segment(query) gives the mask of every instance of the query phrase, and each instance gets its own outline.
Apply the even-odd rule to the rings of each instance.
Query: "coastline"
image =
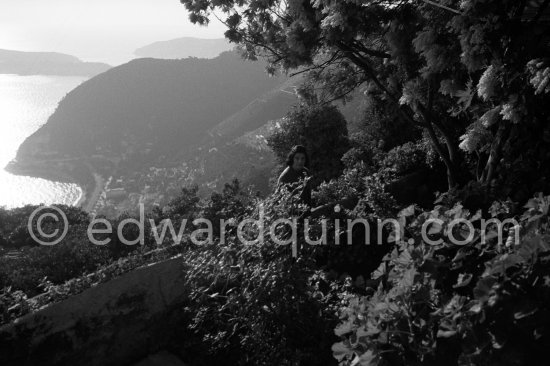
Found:
[[[98,174],[94,172],[93,174],[95,182],[94,188],[90,190],[90,194],[87,199],[82,202],[82,206],[80,206],[83,210],[89,213],[93,213],[97,203],[103,191],[105,186],[105,182],[103,178]]]
[[[80,172],[68,171],[67,167],[64,168],[59,166],[58,162],[52,161],[28,162],[12,161],[4,168],[7,173],[19,176],[26,176],[34,178],[39,178],[51,181],[77,185],[80,191],[79,197],[73,202],[72,206],[79,207],[88,212],[87,208],[95,206],[95,202],[92,203],[94,196],[97,198],[100,195],[96,193],[103,188],[97,186],[98,181],[94,177],[96,173],[89,170],[91,167],[81,161],[79,165],[86,167],[86,172]],[[85,176],[89,174],[93,179]],[[89,192],[95,193],[90,195]]]
[[[82,208],[86,200],[86,195],[87,195],[86,191],[82,186],[78,185],[78,187],[80,191],[79,197],[74,201],[73,206]]]

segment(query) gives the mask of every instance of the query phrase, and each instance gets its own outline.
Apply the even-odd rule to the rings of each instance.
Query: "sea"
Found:
[[[33,177],[12,175],[3,168],[16,157],[17,150],[26,138],[32,134],[46,122],[64,96],[87,79],[86,77],[49,76],[23,76],[7,74],[0,74],[0,206],[9,209],[24,206],[30,204],[44,204],[48,205],[57,204],[76,205],[84,193],[78,185],[58,182]]]

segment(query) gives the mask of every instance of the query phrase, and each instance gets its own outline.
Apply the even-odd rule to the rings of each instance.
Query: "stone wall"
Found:
[[[13,323],[0,327],[0,365],[38,365],[42,366],[55,365],[124,365],[131,364],[160,349],[171,340],[172,331],[180,320],[179,315],[187,297],[183,284],[184,264],[182,258],[174,258],[129,272],[115,279],[87,290],[80,294],[18,319]]]

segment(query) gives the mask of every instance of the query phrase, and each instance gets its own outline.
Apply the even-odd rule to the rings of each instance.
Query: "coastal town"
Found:
[[[58,181],[78,184],[83,192],[75,206],[80,207],[93,216],[102,215],[109,217],[115,217],[123,212],[132,213],[138,209],[140,204],[151,206],[164,203],[167,198],[172,196],[192,179],[188,166],[184,163],[178,166],[162,167],[150,166],[141,170],[125,171],[124,166],[121,162],[126,162],[131,158],[131,154],[124,153],[122,157],[112,156],[104,152],[95,154],[89,157],[71,157],[66,154],[61,154],[48,148],[42,149],[48,145],[43,144],[34,150],[21,155],[7,166],[6,170],[14,174],[31,176]],[[132,153],[136,150],[132,148],[128,150]]]
[[[187,152],[195,157],[187,160],[184,156],[174,155],[170,159],[156,150],[157,146],[151,141],[142,142],[133,134],[125,134],[117,147],[106,144],[96,146],[93,154],[86,155],[76,152],[60,152],[48,133],[38,133],[28,138],[29,143],[19,150],[16,158],[5,168],[13,174],[25,175],[67,183],[75,183],[81,188],[81,195],[76,205],[93,216],[101,215],[112,219],[123,213],[132,214],[138,213],[141,204],[148,208],[165,205],[186,186],[201,183],[201,194],[207,194],[218,189],[237,176],[264,192],[269,190],[269,183],[266,177],[276,164],[273,153],[267,145],[267,137],[280,127],[281,119],[272,121],[233,140],[220,143],[215,139],[220,137],[214,133],[210,133],[210,139],[206,143]]]
[[[168,198],[173,196],[186,182],[186,168],[183,164],[181,167],[162,168],[156,167],[151,167],[145,172],[135,172],[128,175],[123,175],[117,174],[111,175],[105,180],[100,176],[98,176],[98,196],[91,194],[88,207],[83,208],[93,216],[98,215],[103,215],[109,217],[115,217],[123,212],[133,213],[137,212],[141,204],[147,207],[157,206],[165,203]]]

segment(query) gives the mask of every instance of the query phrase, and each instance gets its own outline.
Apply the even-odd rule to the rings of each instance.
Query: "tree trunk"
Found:
[[[456,186],[458,182],[456,171],[456,158],[457,156],[456,147],[445,129],[441,126],[436,126],[441,132],[444,137],[447,147],[447,151],[444,151],[440,145],[436,134],[433,128],[432,121],[430,113],[431,105],[429,105],[427,110],[425,106],[420,106],[421,114],[423,115],[424,123],[420,123],[414,120],[415,119],[402,109],[398,99],[377,77],[369,62],[354,52],[353,48],[343,43],[340,43],[340,48],[351,61],[365,72],[378,87],[388,96],[391,101],[395,103],[398,110],[407,120],[414,124],[427,129],[432,143],[435,149],[445,163],[447,170],[448,189],[450,190]]]
[[[502,148],[510,133],[510,129],[507,123],[506,124],[503,120],[500,124],[496,134],[495,139],[492,144],[490,154],[488,159],[483,173],[480,182],[484,184],[489,184],[493,180],[502,152]]]
[[[448,190],[450,190],[455,187],[456,187],[458,180],[456,175],[456,171],[454,163],[440,145],[436,134],[431,123],[427,120],[427,128],[432,144],[446,165],[447,171]]]

